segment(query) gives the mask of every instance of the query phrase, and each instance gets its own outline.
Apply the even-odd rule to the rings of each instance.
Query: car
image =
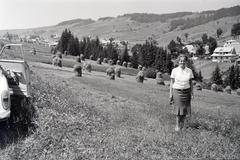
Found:
[[[26,61],[25,60],[22,44],[7,44],[1,49],[0,56],[0,94],[1,98],[0,109],[0,121],[4,121],[9,119],[11,112],[11,99],[15,97],[15,96],[19,96],[30,97],[30,90],[31,92],[30,83],[30,69]]]

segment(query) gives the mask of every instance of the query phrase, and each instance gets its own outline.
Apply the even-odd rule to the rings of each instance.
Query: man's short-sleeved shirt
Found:
[[[182,69],[179,65],[179,67],[174,68],[172,71],[170,78],[174,78],[175,80],[174,85],[173,83],[173,88],[178,89],[185,89],[190,88],[189,80],[192,78],[194,78],[192,71],[190,68],[185,67],[185,69]]]

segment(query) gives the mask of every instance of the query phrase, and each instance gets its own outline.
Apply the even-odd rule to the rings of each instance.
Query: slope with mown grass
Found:
[[[169,86],[156,86],[156,81],[152,79],[148,79],[142,84],[135,82],[135,77],[125,75],[121,78],[117,78],[113,81],[108,80],[105,73],[98,72],[86,73],[84,71],[82,77],[75,77],[73,72],[56,69],[45,68],[37,65],[31,67],[33,74],[31,75],[33,90],[32,99],[37,110],[37,119],[33,121],[37,126],[36,130],[28,136],[12,143],[0,151],[0,158],[5,159],[101,159],[200,159],[210,158],[219,159],[235,159],[240,156],[239,147],[239,137],[240,133],[239,122],[239,100],[235,94],[231,95],[223,93],[217,93],[205,90],[201,91],[194,90],[195,98],[192,103],[193,114],[191,119],[187,118],[188,122],[182,132],[174,132],[174,126],[175,120],[172,114],[172,106],[169,105]]]

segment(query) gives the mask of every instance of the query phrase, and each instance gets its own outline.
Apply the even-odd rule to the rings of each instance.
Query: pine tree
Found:
[[[125,60],[125,62],[129,62],[129,58],[128,49],[127,45],[125,45],[125,48],[122,55],[122,64]]]
[[[133,68],[137,69],[138,67],[138,57],[137,52],[138,51],[134,50],[132,56],[131,61]]]
[[[238,66],[236,64],[235,68],[234,73],[235,84],[234,89],[236,89],[240,88],[240,71]]]
[[[220,72],[220,70],[218,64],[217,64],[215,69],[212,74],[211,81],[216,84],[219,85],[223,84],[222,83],[222,76]]]
[[[201,82],[203,81],[203,77],[201,71],[202,70],[199,70],[198,77],[198,81]]]
[[[69,39],[67,47],[67,53],[70,55],[74,55],[75,49],[75,44],[73,36],[71,39]]]
[[[196,68],[194,64],[193,60],[189,59],[187,63],[188,68],[190,68],[192,70],[194,78],[192,79],[197,80],[198,80],[199,76],[196,70]]]
[[[169,54],[168,53],[166,57],[165,68],[165,73],[169,73],[170,74],[171,73],[174,66],[174,64],[171,59],[171,55]],[[165,52],[166,54],[166,51]]]

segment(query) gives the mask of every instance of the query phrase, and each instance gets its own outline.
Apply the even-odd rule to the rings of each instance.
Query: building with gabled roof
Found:
[[[213,63],[214,62],[232,62],[237,56],[236,51],[234,47],[217,47],[214,51],[212,55],[211,55]]]
[[[227,40],[223,46],[224,47],[234,47],[237,55],[240,56],[240,42],[239,42],[236,40],[228,40],[228,42]]]

